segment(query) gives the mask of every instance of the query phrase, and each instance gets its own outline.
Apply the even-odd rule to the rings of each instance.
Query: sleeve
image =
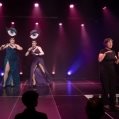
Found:
[[[103,48],[101,51],[100,49],[100,52],[98,53],[103,54],[106,52]]]

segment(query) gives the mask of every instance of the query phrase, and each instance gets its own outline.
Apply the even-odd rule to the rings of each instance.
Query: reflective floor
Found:
[[[48,117],[48,119],[87,119],[85,108],[87,100],[94,95],[100,95],[101,93],[101,86],[99,82],[89,81],[77,81],[79,82],[65,81],[62,82],[58,81],[54,81],[52,86],[44,86],[42,85],[38,87],[33,88],[29,87],[27,81],[21,83],[20,87],[7,87],[3,89],[0,85],[0,119],[14,119],[14,116],[18,113],[23,111],[25,107],[24,106],[21,101],[21,96],[25,91],[30,90],[36,90],[39,94],[39,102],[36,110],[47,113]],[[105,113],[107,118],[105,119],[119,119],[119,112],[117,109],[116,111],[112,110],[110,111],[106,111]],[[118,102],[118,97],[117,100]]]

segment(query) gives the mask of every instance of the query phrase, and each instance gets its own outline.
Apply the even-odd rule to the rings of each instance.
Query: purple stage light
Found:
[[[0,75],[3,76],[4,76],[4,72],[1,72]]]
[[[69,71],[68,70],[67,75],[71,75],[72,73],[73,72]]]

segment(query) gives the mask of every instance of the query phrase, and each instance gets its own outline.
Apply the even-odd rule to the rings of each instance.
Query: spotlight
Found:
[[[21,75],[24,73],[22,72],[18,73]]]
[[[104,10],[108,8],[106,7],[105,5],[102,9]]]
[[[16,23],[12,22],[10,23],[13,25]]]
[[[4,76],[4,73],[2,71],[0,74],[2,76]]]
[[[59,26],[62,26],[62,23],[60,21]]]
[[[55,73],[55,71],[52,71],[53,76]]]
[[[81,24],[81,27],[84,27],[84,24]]]
[[[2,7],[2,3],[0,3],[0,7]]]
[[[39,25],[39,23],[37,22],[34,24]]]
[[[74,8],[74,4],[70,4],[69,8],[70,6],[70,8]]]
[[[67,75],[71,75],[72,73],[73,72],[69,71],[68,70]]]
[[[40,4],[36,3],[35,2],[34,7],[39,7],[39,5]]]

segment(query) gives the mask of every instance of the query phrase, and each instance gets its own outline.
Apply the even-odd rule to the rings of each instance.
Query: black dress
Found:
[[[33,74],[35,75],[36,85],[48,85],[50,81],[50,79],[48,75],[48,73],[45,66],[43,58],[44,57],[39,55],[40,53],[39,49],[37,48],[33,51],[34,50],[31,51],[32,59],[31,69],[30,78],[30,84],[32,84],[32,80]],[[45,73],[43,72],[39,66],[40,63],[43,67],[45,71]]]
[[[102,84],[103,94],[104,103],[105,105],[109,105],[114,106],[115,104],[115,102],[116,98],[115,100],[116,94],[116,72],[115,65],[116,57],[115,57],[116,55],[114,51],[111,52],[107,53],[106,54],[106,55],[102,62],[100,62],[100,79]],[[108,49],[103,49],[99,52],[103,54],[106,52],[111,50]]]

